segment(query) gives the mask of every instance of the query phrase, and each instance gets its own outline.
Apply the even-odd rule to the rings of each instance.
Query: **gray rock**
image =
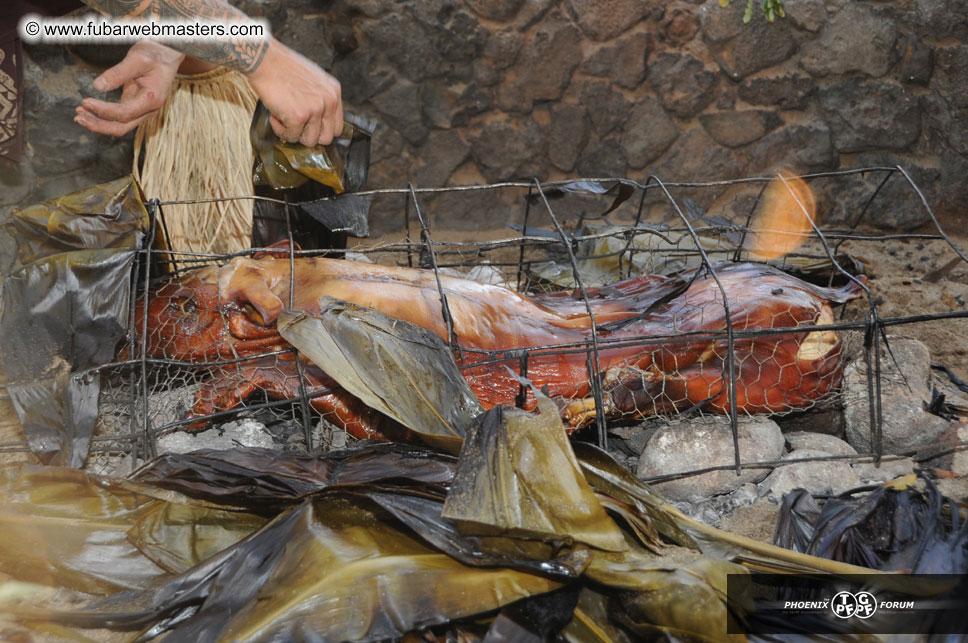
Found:
[[[800,431],[785,433],[784,436],[790,452],[802,449],[822,451],[835,455],[856,455],[857,451],[848,443],[829,434]]]
[[[962,421],[952,421],[938,436],[933,442],[920,450],[917,455],[923,466],[929,466],[951,471],[960,476],[968,476],[968,449],[952,447],[953,445],[968,441],[968,422]]]
[[[787,18],[796,26],[801,29],[811,32],[816,32],[824,25],[827,19],[827,11],[823,0],[785,0],[783,4]]]
[[[30,150],[25,150],[25,155],[21,162],[17,164],[0,163],[0,206],[11,205],[26,205],[22,202],[32,189],[35,179],[35,174],[33,170],[32,154]]]
[[[932,398],[928,386],[930,375],[930,353],[923,343],[910,338],[894,337],[889,339],[892,356],[882,346],[881,365],[882,443],[885,454],[912,449],[932,442],[948,425],[947,421],[925,411],[925,405]],[[847,364],[843,382],[847,441],[861,453],[871,453],[872,449],[867,380],[867,366],[862,358]]]
[[[934,49],[915,34],[909,34],[906,39],[898,75],[900,81],[904,83],[925,86],[929,84],[932,76],[934,64]]]
[[[915,0],[914,7],[914,17],[915,23],[924,33],[929,34],[934,38],[951,38],[963,42],[968,41],[968,5],[961,1],[948,2],[933,0]]]
[[[775,106],[781,109],[805,110],[809,99],[815,93],[817,86],[816,81],[808,76],[792,74],[775,77],[766,77],[760,76],[748,79],[741,83],[738,87],[739,96],[745,101],[752,104]]]
[[[434,47],[431,36],[410,13],[405,11],[395,11],[386,14],[375,20],[363,21],[360,26],[370,41],[368,45],[371,50],[380,52],[403,76],[417,80],[437,75],[442,70],[442,62]]]
[[[917,141],[921,129],[920,112],[917,98],[903,87],[878,81],[857,82],[848,81],[824,88],[820,92],[820,102],[827,122],[831,130],[835,147],[842,153],[859,152],[875,149],[903,150]]]
[[[582,60],[580,31],[559,14],[555,13],[550,15],[537,29],[532,42],[524,51],[514,67],[518,81],[512,85],[517,95],[523,112],[530,111],[533,102],[540,100],[558,100],[570,82],[572,73]]]
[[[495,66],[495,62],[490,59],[482,59],[472,62],[474,82],[482,88],[490,88],[499,84],[501,80],[501,75],[499,71]]]
[[[526,163],[534,157],[542,157],[546,154],[543,146],[547,144],[533,118],[514,115],[497,115],[478,131],[469,136],[472,157],[488,181],[497,181],[520,177]]]
[[[523,42],[521,35],[516,31],[512,29],[505,29],[491,34],[484,48],[484,55],[495,60],[494,65],[497,69],[505,69],[513,65],[521,49]]]
[[[550,110],[550,121],[548,143],[548,157],[550,162],[560,170],[567,172],[572,170],[587,140],[588,134],[588,119],[586,109],[579,105],[560,103],[552,106]]]
[[[790,58],[797,51],[797,42],[791,25],[783,19],[771,24],[757,15],[747,26],[742,23],[742,14],[746,5],[741,2],[734,2],[726,9],[720,9],[717,0],[712,0],[703,6],[703,35],[716,61],[724,72],[734,80],[738,80],[756,72],[778,64]]]
[[[585,34],[590,38],[597,41],[605,41],[619,35],[627,30],[646,16],[650,9],[649,3],[638,0],[565,0],[565,5],[570,14]]]
[[[740,7],[741,2],[734,2],[727,8],[721,8],[718,0],[708,0],[699,10],[700,23],[704,39],[708,42],[717,43],[724,43],[744,33],[744,26],[742,18],[745,5]]]
[[[391,6],[381,0],[344,0],[343,4],[346,8],[364,15],[370,18],[375,18],[381,16],[391,9]]]
[[[919,198],[904,178],[898,174],[882,187],[871,207],[865,215],[865,222],[885,230],[912,230],[929,221],[929,216]],[[838,196],[830,205],[828,216],[830,221],[848,222],[852,224],[867,201],[884,179],[884,174],[871,174],[866,176],[856,175],[843,179]],[[929,203],[937,203],[939,198],[938,184],[942,169],[920,166],[887,154],[862,154],[855,159],[859,166],[889,167],[899,164],[906,170],[925,195]]]
[[[727,147],[739,147],[760,139],[767,133],[777,128],[783,122],[775,112],[756,110],[736,111],[711,113],[702,114],[699,118],[700,122],[713,139]]]
[[[411,145],[419,145],[425,140],[428,134],[428,129],[423,123],[421,117],[421,104],[418,89],[418,85],[400,77],[393,85],[373,96],[370,101],[374,108],[382,115],[389,125],[396,129]]]
[[[677,46],[681,46],[691,41],[699,31],[699,20],[695,11],[691,8],[673,5],[667,5],[659,25],[660,38],[664,41]]]
[[[797,488],[802,488],[813,494],[837,494],[862,485],[860,478],[846,460],[819,460],[784,465],[777,468],[760,484],[761,494],[775,502],[781,502],[784,495]],[[781,459],[792,460],[822,457],[831,455],[824,451],[801,449],[789,453]]]
[[[627,164],[621,143],[615,137],[610,137],[600,140],[595,137],[591,138],[577,162],[577,170],[582,176],[597,177],[622,177],[626,175]]]
[[[169,453],[186,453],[200,449],[228,449],[240,446],[249,447],[276,448],[271,436],[266,430],[264,425],[252,419],[243,419],[238,421],[229,423],[195,434],[183,432],[178,432],[165,435],[157,439],[158,454]]]
[[[470,148],[455,130],[436,130],[431,132],[423,146],[417,150],[416,157],[418,161],[413,171],[416,184],[422,187],[436,187],[445,185],[455,169],[468,158]]]
[[[968,44],[959,46],[939,48],[936,53],[936,67],[933,87],[954,105],[963,109],[968,107],[968,87],[966,87],[965,79],[968,75]]]
[[[775,130],[753,144],[748,149],[753,168],[759,171],[774,171],[778,168],[795,168],[801,171],[811,172],[835,169],[838,165],[838,156],[834,148],[830,131],[820,123],[815,125],[792,125]]]
[[[524,5],[518,13],[516,23],[517,28],[521,31],[527,30],[544,18],[551,7],[557,4],[556,0],[525,0]]]
[[[718,74],[705,68],[704,64],[698,59],[690,55],[670,53],[664,53],[655,57],[650,67],[649,78],[653,90],[657,93],[666,109],[673,112],[680,118],[687,119],[692,117],[712,102],[716,95]]]
[[[396,159],[400,157],[403,152],[406,143],[402,136],[396,130],[389,127],[386,123],[378,121],[373,135],[371,147],[371,155],[370,159],[371,165],[389,159]],[[368,179],[372,179],[372,175],[368,175]],[[373,186],[372,182],[367,185]]]
[[[28,80],[24,93],[23,111],[26,141],[31,149],[34,174],[42,178],[81,170],[88,184],[114,179],[130,172],[132,159],[131,144],[133,133],[120,138],[110,137],[92,133],[74,122],[75,110],[83,97],[94,96],[102,99],[117,100],[120,92],[105,94],[94,91],[91,84],[96,76],[91,69],[79,64],[70,56],[61,61],[66,68],[56,75],[33,65],[33,83]],[[102,168],[100,161],[108,161],[107,165]]]
[[[758,500],[758,491],[756,485],[752,483],[745,483],[733,492],[716,496],[697,502],[674,501],[673,505],[686,515],[707,524],[722,529],[722,521],[734,511],[739,508],[749,506]]]
[[[745,175],[746,159],[742,152],[720,146],[701,128],[696,128],[685,133],[654,167],[653,172],[664,181],[693,182],[735,178]],[[711,199],[715,196],[710,190],[704,196]]]
[[[646,64],[649,48],[649,37],[645,34],[639,33],[620,39],[613,44],[603,46],[594,51],[581,65],[579,69],[582,73],[599,77],[609,77],[620,86],[630,89],[637,87],[644,80],[647,71]]]
[[[872,463],[865,462],[852,464],[853,469],[863,483],[872,483],[876,484],[888,482],[897,478],[908,475],[914,472],[916,464],[914,460],[905,456],[904,458],[882,461],[880,465],[876,466]]]
[[[616,90],[610,82],[599,80],[587,80],[580,83],[580,102],[587,110],[591,121],[597,134],[601,137],[611,132],[624,121],[628,113],[629,105],[621,91]]]
[[[514,18],[523,4],[524,0],[482,0],[469,3],[472,10],[481,17],[491,20],[502,21],[506,21]]]
[[[934,149],[949,150],[962,155],[968,155],[968,110],[959,109],[941,95],[933,92],[921,96],[920,100],[923,117],[923,137],[927,145]]]
[[[444,129],[451,127],[454,113],[461,98],[460,92],[451,85],[434,81],[426,81],[419,86],[421,112],[424,122],[432,127]]]
[[[425,18],[427,26],[433,35],[434,49],[445,63],[445,69],[457,62],[471,62],[481,55],[488,39],[488,33],[470,13],[462,10],[454,10],[454,4],[447,3],[440,10],[432,12]],[[433,3],[414,3],[415,7],[432,6]]]
[[[659,157],[679,137],[679,129],[657,101],[651,98],[643,98],[638,101],[632,109],[626,122],[621,140],[629,166],[638,169],[644,167]]]
[[[396,73],[386,64],[379,62],[375,53],[369,49],[360,48],[337,60],[334,64],[332,72],[337,78],[341,79],[341,90],[344,102],[353,105],[360,105],[374,95],[388,88],[393,82]]]
[[[943,204],[946,211],[961,215],[964,211],[965,205],[968,201],[968,157],[955,152],[945,151],[941,153],[941,171],[939,191],[943,198]]]
[[[316,29],[304,29],[301,20],[297,19],[292,21],[288,21],[279,28],[273,28],[273,35],[289,47],[311,60],[324,69],[330,69],[334,60],[334,52],[330,39],[335,31],[334,26],[326,23],[318,24]],[[325,33],[327,37],[320,37],[320,33]]]
[[[637,475],[643,478],[688,471],[711,466],[732,465],[734,461],[733,441],[728,418],[717,415],[693,420],[674,420],[653,435],[640,458]],[[693,502],[716,495],[731,492],[744,484],[761,480],[767,475],[768,469],[744,469],[738,477],[733,469],[728,469],[655,484],[655,488],[664,496],[671,499]],[[783,437],[778,426],[769,418],[742,417],[738,425],[740,454],[743,462],[770,461],[778,459],[783,451]]]
[[[470,117],[481,113],[490,108],[493,101],[492,92],[488,89],[472,83],[461,86],[456,84],[434,81],[424,81],[419,88],[421,111],[424,124],[437,128],[444,129],[466,125]],[[482,67],[487,65],[487,61],[477,61]]]
[[[896,59],[895,46],[897,31],[893,20],[862,3],[850,3],[828,22],[818,38],[805,45],[800,57],[800,64],[810,73],[816,76],[823,76],[858,72],[873,77],[883,76]]]

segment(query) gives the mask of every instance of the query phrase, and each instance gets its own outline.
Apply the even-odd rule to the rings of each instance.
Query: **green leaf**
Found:
[[[534,414],[508,407],[496,407],[479,418],[470,428],[458,461],[458,468],[443,510],[442,516],[462,522],[465,533],[488,534],[503,534],[549,541],[577,541],[603,550],[622,551],[629,549],[624,537],[615,523],[607,514],[583,475],[568,439],[557,408],[553,402],[538,391],[534,391],[540,413]]]
[[[458,369],[450,350],[437,335],[412,323],[392,318],[377,311],[326,297],[321,303],[319,317],[285,311],[279,318],[278,329],[282,336],[350,393],[371,407],[398,421],[430,443],[451,452],[458,451],[466,427],[484,410]]]

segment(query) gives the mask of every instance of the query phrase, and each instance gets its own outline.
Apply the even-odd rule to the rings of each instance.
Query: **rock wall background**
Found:
[[[762,175],[783,167],[805,173],[873,165],[904,165],[925,191],[929,202],[948,220],[966,220],[968,190],[968,7],[963,0],[785,0],[787,17],[769,25],[757,10],[750,25],[742,24],[743,0],[721,10],[718,0],[480,0],[245,0],[236,4],[251,15],[266,16],[277,36],[339,77],[348,108],[378,118],[369,183],[370,187],[433,186],[536,177],[621,176],[642,179],[653,173],[668,181],[692,181]],[[96,95],[89,83],[117,51],[32,47],[27,49],[27,163],[0,169],[0,206],[37,201],[128,172],[131,139],[114,140],[88,133],[72,122],[73,108],[83,95]],[[876,214],[874,224],[886,229],[911,230],[928,219],[907,188],[894,180],[887,195],[896,205]],[[881,178],[856,177],[839,193],[820,198],[826,223],[843,223]],[[467,228],[494,225],[481,212],[455,210],[447,225]],[[380,233],[400,221],[377,214],[374,227]]]

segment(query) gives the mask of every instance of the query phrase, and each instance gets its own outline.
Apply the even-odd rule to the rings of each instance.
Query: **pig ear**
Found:
[[[251,266],[239,266],[232,275],[227,286],[227,295],[230,301],[234,301],[241,306],[249,304],[261,315],[263,325],[269,326],[275,323],[283,309],[283,304],[279,297],[270,289],[266,276],[261,269]]]
[[[253,255],[252,259],[260,259],[267,256],[280,257],[287,257],[290,253],[290,244],[288,239],[281,239],[267,246],[266,250],[257,252]],[[302,250],[298,243],[294,241],[291,245],[295,251],[300,251]]]

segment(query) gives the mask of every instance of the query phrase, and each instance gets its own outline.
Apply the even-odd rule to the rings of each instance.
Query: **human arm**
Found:
[[[260,39],[211,38],[167,43],[179,53],[237,70],[247,75],[252,86],[273,115],[272,128],[282,139],[310,145],[329,143],[342,129],[342,102],[339,82],[312,62],[287,47],[271,36]],[[84,0],[94,9],[111,16],[147,19],[200,19],[223,22],[244,20],[246,15],[220,0]],[[112,89],[129,82],[137,82],[136,76],[130,76],[119,83],[105,83],[105,87]],[[111,119],[113,114],[94,112],[95,116]],[[91,106],[104,108],[102,104],[87,102],[89,112]],[[129,73],[137,68],[133,65],[126,68]]]

